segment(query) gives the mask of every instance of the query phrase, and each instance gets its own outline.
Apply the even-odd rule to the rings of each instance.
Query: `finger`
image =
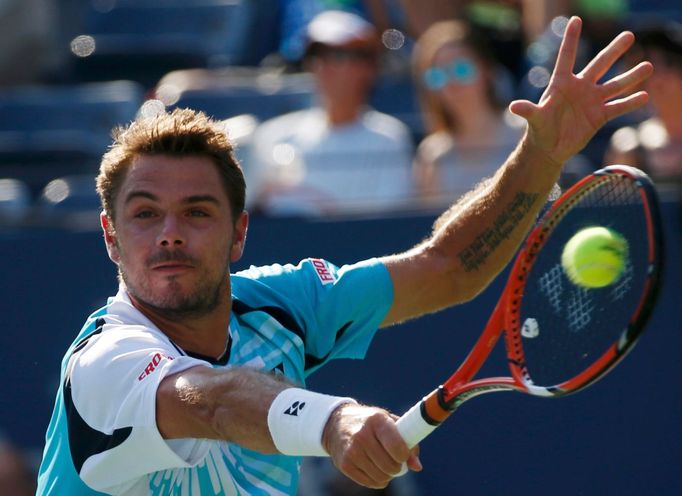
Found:
[[[637,86],[650,76],[653,71],[653,67],[651,63],[647,62],[642,62],[635,67],[624,73],[611,79],[602,85],[603,99],[608,100],[625,93]]]
[[[410,455],[407,461],[407,464],[410,469],[414,471],[422,471],[423,467],[419,458],[419,444],[411,450]]]
[[[604,106],[605,108],[607,119],[610,120],[637,109],[646,104],[648,100],[648,93],[645,91],[641,91],[627,97],[609,102]]]
[[[634,42],[634,35],[630,32],[625,32],[621,33],[609,43],[609,45],[599,52],[581,72],[580,75],[585,78],[594,82],[598,81],[625,52],[631,47]]]
[[[353,446],[341,460],[337,460],[337,465],[341,472],[352,479],[359,484],[372,488],[378,488],[385,487],[391,479],[393,477],[379,469],[365,447],[361,447],[359,443]]]
[[[526,120],[530,120],[536,111],[537,109],[537,105],[527,100],[516,100],[511,102],[509,106],[509,110],[516,115],[520,116]]]
[[[363,486],[374,489],[378,489],[385,486],[386,484],[383,486],[378,485],[376,481],[364,470],[357,466],[352,467],[347,467],[346,469],[342,469],[342,473],[357,483]]]
[[[582,22],[579,17],[573,16],[568,22],[565,30],[558,54],[554,70],[554,74],[561,75],[571,74],[575,63],[579,41]]]
[[[397,438],[391,436],[386,428],[383,432],[378,431],[373,443],[368,443],[365,447],[368,456],[382,473],[392,477],[400,471],[403,461],[407,460],[409,453],[407,446],[396,429],[394,429]]]

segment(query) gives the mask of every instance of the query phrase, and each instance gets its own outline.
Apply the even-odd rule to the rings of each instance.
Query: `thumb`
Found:
[[[537,110],[537,105],[527,100],[513,100],[509,106],[509,110],[513,113],[523,118],[527,121],[531,119]]]

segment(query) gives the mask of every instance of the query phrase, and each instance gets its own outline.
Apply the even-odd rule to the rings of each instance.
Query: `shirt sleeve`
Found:
[[[64,388],[64,396],[69,432],[69,444],[74,465],[82,480],[93,489],[112,494],[119,494],[134,484],[141,476],[161,470],[193,466],[204,457],[208,449],[206,440],[192,439],[167,441],[163,439],[156,426],[156,391],[161,381],[167,376],[198,365],[211,366],[206,362],[185,356],[179,356],[177,350],[142,326],[114,326],[105,324],[103,333],[94,336],[83,346],[77,347],[69,362]]]
[[[274,290],[287,310],[302,324],[305,335],[306,370],[308,374],[327,361],[336,358],[363,358],[374,335],[393,302],[393,287],[387,268],[376,258],[350,265],[338,267],[323,259],[307,259],[296,265],[276,265],[250,269],[244,273],[248,277],[257,279]]]

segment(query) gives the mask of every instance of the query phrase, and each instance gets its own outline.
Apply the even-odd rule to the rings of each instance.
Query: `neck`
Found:
[[[681,107],[673,105],[663,107],[658,110],[658,116],[671,139],[678,139],[682,138],[682,121],[677,110],[677,109]]]
[[[494,141],[497,139],[495,131],[497,127],[497,123],[500,118],[492,108],[486,107],[474,112],[468,113],[466,117],[457,122],[457,130],[455,134],[457,140],[469,142],[483,142]]]
[[[349,99],[324,97],[322,101],[329,124],[333,127],[349,124],[355,122],[362,111],[363,107],[363,102]]]
[[[176,344],[185,351],[210,357],[218,358],[224,353],[228,337],[228,330],[231,313],[231,298],[229,294],[219,302],[215,309],[205,313],[192,315],[191,314],[179,315],[172,312],[166,312],[148,305],[129,294],[132,304]]]

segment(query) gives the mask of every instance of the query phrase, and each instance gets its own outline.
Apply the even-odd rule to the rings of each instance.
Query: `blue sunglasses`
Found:
[[[467,58],[458,58],[448,64],[441,66],[435,66],[426,70],[423,75],[423,79],[426,86],[431,90],[440,90],[452,82],[456,82],[462,84],[469,84],[473,82],[478,75],[478,70],[473,61]]]

